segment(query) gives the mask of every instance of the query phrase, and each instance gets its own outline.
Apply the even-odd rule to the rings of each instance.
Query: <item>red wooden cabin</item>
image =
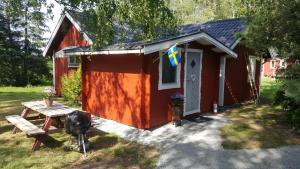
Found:
[[[263,68],[262,72],[263,76],[270,77],[275,77],[279,72],[284,71],[289,68],[293,66],[292,65],[296,64],[296,61],[294,61],[290,59],[286,60],[287,59],[282,59],[278,57],[273,57],[275,58],[266,58],[264,59]]]
[[[61,85],[60,78],[74,68],[72,66],[76,65],[74,58],[81,58],[82,70],[82,109],[94,115],[139,128],[147,129],[159,126],[170,122],[172,118],[171,110],[169,104],[171,95],[177,92],[184,94],[184,116],[196,113],[203,113],[212,112],[214,102],[221,106],[244,102],[251,99],[251,89],[249,79],[249,73],[255,78],[256,87],[259,88],[260,70],[260,63],[254,58],[254,52],[241,44],[239,39],[235,38],[235,33],[243,31],[246,23],[240,19],[219,20],[201,24],[182,25],[180,35],[162,38],[149,42],[139,42],[131,41],[124,43],[118,43],[99,49],[88,48],[93,42],[90,33],[82,29],[82,23],[72,14],[66,12],[61,18],[43,54],[54,57],[54,83],[56,91],[60,91]],[[182,58],[182,63],[175,68],[170,67],[168,58],[163,56],[164,52],[177,42]],[[247,72],[247,62],[252,70]],[[63,32],[62,28],[67,28]]]

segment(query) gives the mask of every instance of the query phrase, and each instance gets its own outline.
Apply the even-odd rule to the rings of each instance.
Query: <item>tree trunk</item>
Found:
[[[26,78],[26,86],[29,82],[29,80],[27,66],[27,57],[29,54],[29,48],[28,31],[28,5],[26,5],[25,9],[24,18],[25,16],[24,29],[24,47],[25,53],[23,57],[23,75],[24,77],[22,78]]]

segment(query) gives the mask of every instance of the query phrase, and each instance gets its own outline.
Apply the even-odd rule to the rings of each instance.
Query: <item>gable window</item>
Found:
[[[179,64],[175,67],[172,67],[167,54],[165,53],[167,52],[160,52],[159,67],[159,84],[158,89],[160,90],[176,88],[180,88],[180,74],[181,64]]]
[[[275,68],[275,60],[271,60],[270,65],[271,70],[272,69]]]
[[[253,79],[253,81],[255,81],[256,73],[256,57],[254,56],[249,56],[250,68],[250,75]]]
[[[80,56],[68,56],[68,67],[79,67],[80,63],[81,63]]]
[[[281,68],[285,68],[286,67],[286,63],[285,60],[281,59],[280,62],[280,64]]]

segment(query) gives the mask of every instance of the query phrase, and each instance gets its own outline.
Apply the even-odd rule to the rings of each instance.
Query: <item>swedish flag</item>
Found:
[[[176,46],[176,44],[174,45],[169,49],[167,53],[168,53],[168,55],[170,62],[172,66],[172,67],[176,67],[180,62],[181,64],[181,57],[178,52]]]

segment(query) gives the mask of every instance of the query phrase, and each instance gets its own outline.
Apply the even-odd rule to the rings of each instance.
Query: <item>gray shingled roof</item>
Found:
[[[141,49],[145,45],[162,42],[162,41],[166,41],[170,39],[174,39],[185,36],[197,33],[204,32],[208,34],[213,38],[220,42],[224,45],[230,48],[234,44],[238,38],[237,38],[236,34],[243,31],[246,26],[246,22],[239,18],[234,19],[218,20],[203,23],[205,24],[192,24],[184,25],[180,26],[179,33],[175,36],[168,36],[150,41],[136,41],[129,28],[125,26],[121,27],[119,24],[115,24],[116,33],[113,44],[96,50],[120,50]],[[83,31],[93,40],[94,38],[92,28],[87,24],[88,19],[82,13],[73,11],[67,11],[72,17],[80,26]],[[87,50],[87,48],[81,48],[83,49],[76,48],[72,48],[74,49],[69,49],[64,52],[75,52]],[[120,38],[120,32],[124,34],[124,33],[128,35],[125,39]]]
[[[201,29],[208,33],[210,35],[224,44],[225,46],[230,47],[233,45],[238,38],[236,33],[240,33],[244,31],[246,27],[246,21],[240,18],[235,18],[237,19],[229,19],[225,20],[211,21],[201,25]]]
[[[223,44],[228,47],[231,47],[235,42],[238,39],[236,35],[238,33],[244,31],[245,27],[246,27],[246,23],[243,19],[239,18],[238,18],[233,19],[219,20],[214,21],[210,21],[203,24],[190,24],[181,26],[181,32],[190,33],[194,32],[198,30],[202,30],[204,32],[208,34]]]

